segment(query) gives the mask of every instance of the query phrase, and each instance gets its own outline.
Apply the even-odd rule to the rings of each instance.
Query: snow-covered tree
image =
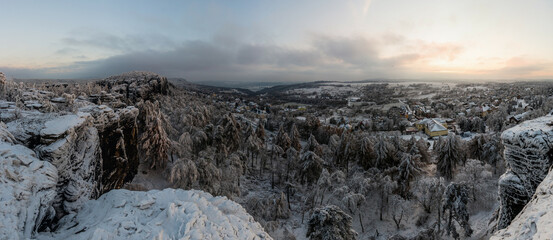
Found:
[[[303,150],[304,152],[309,151],[311,151],[315,153],[319,156],[322,156],[323,152],[322,148],[317,141],[313,135],[310,135],[310,136],[304,149]]]
[[[372,141],[367,137],[364,137],[361,141],[360,151],[359,152],[358,161],[359,165],[363,167],[364,169],[368,169],[372,167],[374,167],[373,162],[373,151],[374,153],[373,145]]]
[[[169,181],[176,187],[184,189],[189,189],[197,181],[199,173],[194,162],[190,160],[184,159],[178,159],[176,164],[173,165],[170,172]]]
[[[445,189],[445,181],[443,178],[429,177],[423,177],[416,181],[414,186],[413,193],[417,202],[422,206],[426,213],[431,213],[435,209],[440,210],[439,207],[443,193]]]
[[[489,164],[493,167],[494,171],[494,174],[497,173],[497,164],[503,161],[503,147],[500,140],[498,135],[497,135],[490,137],[490,138],[483,146],[484,151],[482,153],[481,160]]]
[[[298,130],[296,126],[296,124],[293,124],[291,128],[289,136],[291,141],[291,147],[295,148],[298,152],[299,151],[301,150],[300,135]]]
[[[443,201],[443,207],[444,217],[447,213],[447,223],[446,228],[447,234],[452,236],[454,239],[458,239],[459,235],[453,222],[454,219],[464,230],[465,237],[470,237],[473,231],[471,228],[469,221],[469,216],[467,208],[467,204],[469,199],[468,195],[468,191],[467,187],[463,184],[459,183],[452,183],[447,186],[444,194]]]
[[[422,170],[421,170],[419,161],[420,155],[415,155],[404,153],[403,152],[401,161],[398,167],[398,173],[399,171],[398,180],[398,184],[400,189],[400,193],[403,197],[407,197],[410,187],[410,183],[414,178],[420,174]]]
[[[457,165],[466,161],[466,154],[461,141],[459,137],[452,134],[449,134],[445,139],[442,144],[439,145],[437,150],[437,161],[438,159],[437,168],[438,172],[447,179],[451,179],[453,177],[454,171]]]
[[[266,139],[266,135],[264,125],[262,120],[260,119],[258,122],[258,123],[255,134],[256,134],[257,138],[260,139],[263,144],[265,144]]]
[[[281,124],[278,131],[276,139],[276,144],[286,151],[292,145],[291,140],[287,133],[285,132],[283,123]]]
[[[321,174],[323,167],[323,160],[313,152],[309,151],[302,154],[301,165],[299,175],[300,182],[303,184],[304,183],[312,184],[318,180]]]
[[[373,166],[383,169],[388,167],[392,164],[389,164],[393,161],[391,160],[393,156],[391,156],[391,147],[387,140],[383,135],[379,135],[376,139],[376,141],[374,145],[374,162]]]
[[[216,167],[212,162],[212,160],[204,156],[200,156],[198,160],[197,165],[199,185],[201,189],[215,195],[218,194],[220,187],[221,183],[220,183],[222,175],[221,170]]]
[[[344,212],[339,207],[332,205],[315,209],[309,221],[306,237],[312,240],[351,240],[356,239],[357,233],[352,228],[352,218]]]
[[[166,121],[165,115],[159,110],[159,102],[145,101],[147,102],[141,102],[138,106],[141,112],[140,116],[144,116],[142,120],[144,124],[143,131],[140,137],[140,142],[139,147],[144,153],[144,157],[152,169],[158,168],[163,170],[166,166],[168,161],[168,151],[170,146],[170,142],[164,128]]]

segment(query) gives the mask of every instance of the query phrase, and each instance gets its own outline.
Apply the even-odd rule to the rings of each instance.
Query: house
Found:
[[[419,130],[424,130],[425,133],[431,137],[439,136],[443,136],[448,134],[447,125],[446,121],[442,119],[438,118],[434,118],[430,119],[429,118],[425,118],[415,123],[415,127]]]
[[[526,112],[512,116],[509,116],[508,119],[509,122],[512,123],[517,124],[521,122],[530,112]]]
[[[437,122],[446,128],[448,127],[446,120],[444,120],[440,118],[426,118],[421,120],[420,120],[415,123],[415,127],[420,130],[421,130],[425,129],[428,124],[430,124],[435,121],[436,122]]]
[[[432,137],[439,136],[443,136],[448,134],[448,131],[446,127],[444,126],[439,122],[434,119],[432,119],[432,120],[429,124],[425,125],[425,132],[428,136]]]
[[[414,134],[420,130],[415,127],[408,127],[405,129],[405,133],[406,135],[410,135]]]

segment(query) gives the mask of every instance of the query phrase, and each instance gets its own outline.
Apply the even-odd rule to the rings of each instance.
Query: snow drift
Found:
[[[68,215],[61,219],[59,228],[53,233],[41,233],[37,239],[242,239],[272,239],[255,220],[238,204],[224,197],[215,197],[202,191],[192,190],[188,191],[177,189],[166,189],[161,191],[155,190],[143,192],[124,190],[113,190],[103,195],[96,200],[89,200],[78,213]]]

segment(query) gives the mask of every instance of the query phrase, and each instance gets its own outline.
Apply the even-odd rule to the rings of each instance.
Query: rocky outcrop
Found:
[[[87,199],[98,197],[101,186],[98,175],[101,171],[101,155],[98,131],[92,125],[92,119],[90,115],[85,113],[63,115],[59,114],[41,114],[37,114],[8,123],[8,128],[14,135],[18,141],[33,149],[41,160],[47,161],[55,166],[58,172],[57,187],[57,194],[53,204],[58,219],[68,213],[76,211]]]
[[[548,174],[549,168],[552,164],[553,134],[553,116],[547,116],[527,121],[503,132],[501,136],[502,142],[505,147],[504,157],[509,169],[501,177],[499,181],[500,208],[499,210],[498,229],[502,229],[508,226],[516,215],[521,211],[531,198],[538,186]]]
[[[551,211],[553,208],[553,172],[550,172],[538,187],[533,197],[511,223],[508,227],[497,232],[490,238],[495,240],[504,239],[550,239],[553,235],[553,212]]]
[[[13,154],[8,151],[0,151],[0,155],[8,153],[9,157],[0,157],[1,165],[0,170],[10,173],[5,175],[0,171],[0,181],[4,176],[14,183],[2,187],[0,212],[12,220],[0,226],[0,239],[13,237],[29,238],[31,233],[41,227],[46,228],[54,226],[62,217],[75,214],[89,199],[94,199],[111,190],[121,188],[126,182],[130,182],[137,173],[139,164],[137,119],[140,111],[131,105],[142,100],[151,99],[155,94],[167,92],[167,79],[152,73],[135,72],[105,79],[97,83],[106,87],[107,90],[91,96],[82,95],[77,98],[71,94],[65,94],[58,96],[52,92],[34,89],[22,86],[14,90],[12,101],[0,100],[0,120],[8,124],[0,123],[0,144],[15,146],[30,157],[47,167],[29,169],[29,160],[20,160],[19,153]],[[15,235],[5,235],[1,230],[22,223],[28,224],[13,230]],[[8,197],[10,193],[26,195],[15,197],[21,202],[16,202],[4,197],[4,189]],[[29,173],[29,181],[26,176],[19,176],[20,173]],[[5,207],[15,209],[2,212]]]
[[[81,211],[75,215],[69,215],[60,220],[61,226],[53,233],[42,233],[36,238],[41,239],[192,239],[272,239],[255,220],[238,204],[224,197],[214,197],[207,193],[195,190],[187,191],[176,189],[166,189],[161,191],[155,190],[144,192],[121,190],[113,190],[103,195],[96,200],[92,200],[86,203]]]
[[[98,129],[99,135],[99,141],[102,151],[102,173],[100,194],[113,189],[121,188],[125,182],[130,182],[137,173],[139,165],[137,135],[138,129],[136,121],[139,112],[137,108],[133,107],[128,107],[116,110],[116,111],[104,105],[98,106],[92,105],[79,109],[80,112],[89,113],[94,119],[94,126]]]
[[[168,88],[168,83],[166,78],[157,74],[149,72],[140,72],[136,71],[115,76],[111,76],[96,83],[107,88],[110,93],[115,94],[119,94],[128,102],[135,103],[141,100],[151,100],[154,94],[167,94]]]
[[[46,222],[54,217],[54,210],[52,204],[57,194],[56,189],[58,178],[56,167],[48,162],[37,159],[34,152],[23,145],[15,144],[15,140],[7,130],[4,124],[0,123],[0,239],[29,239],[34,236],[42,222]]]

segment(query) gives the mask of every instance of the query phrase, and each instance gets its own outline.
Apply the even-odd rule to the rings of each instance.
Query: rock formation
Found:
[[[48,162],[37,159],[34,152],[22,145],[14,144],[16,141],[13,137],[7,130],[4,124],[0,122],[0,239],[31,239],[39,228],[41,223],[53,218],[55,213],[54,208],[51,206],[57,194],[56,187],[58,180],[57,168]]]
[[[125,108],[114,110],[104,105],[92,105],[78,109],[81,112],[88,113],[94,118],[93,122],[99,133],[99,143],[102,150],[101,154],[102,164],[102,174],[101,179],[100,194],[113,189],[121,188],[124,183],[131,181],[136,174],[138,170],[139,161],[138,157],[137,140],[138,138],[137,133],[138,129],[136,121],[139,113],[137,108],[131,106]]]
[[[108,91],[113,94],[121,94],[116,97],[124,97],[128,102],[135,103],[141,99],[144,100],[150,100],[154,94],[167,94],[168,88],[168,83],[166,78],[154,73],[148,72],[142,72],[136,71],[114,76],[112,76],[97,82],[101,86],[107,87]]]
[[[497,232],[490,238],[495,240],[504,239],[550,239],[553,235],[553,212],[551,211],[553,208],[553,172],[550,172],[538,187],[532,199],[514,219],[508,227]]]
[[[498,229],[502,229],[508,226],[516,215],[521,211],[531,198],[538,186],[548,174],[549,168],[552,164],[553,134],[553,116],[547,116],[527,121],[503,132],[501,138],[505,147],[504,154],[504,158],[508,166],[507,172],[501,176],[499,183],[500,205],[498,224]]]

